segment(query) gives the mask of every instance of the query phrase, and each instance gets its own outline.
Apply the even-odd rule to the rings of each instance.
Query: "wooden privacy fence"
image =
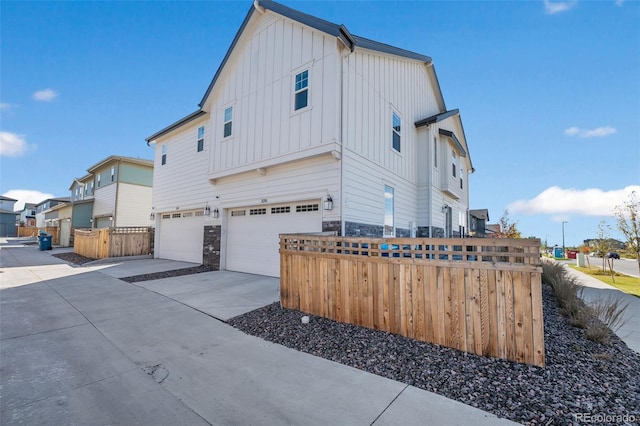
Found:
[[[153,228],[143,227],[129,227],[125,228],[105,228],[85,230],[76,229],[74,232],[74,253],[91,258],[96,259],[111,257],[131,256],[148,254],[152,252]]]
[[[280,281],[282,306],[339,321],[385,331],[485,356],[495,357],[544,367],[545,363],[541,276],[542,271],[539,251],[540,241],[533,239],[438,239],[406,238],[373,239],[302,235],[280,235],[281,276]]]
[[[36,238],[39,234],[40,229],[41,230],[47,233],[52,236],[52,244],[58,244],[59,232],[59,227],[47,227],[39,228],[35,227],[17,226],[17,237],[32,237]]]

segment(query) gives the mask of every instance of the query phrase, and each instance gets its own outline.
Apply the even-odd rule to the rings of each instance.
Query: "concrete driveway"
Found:
[[[513,424],[482,411],[410,386],[248,336],[219,320],[275,299],[272,279],[225,272],[203,274],[130,284],[105,272],[117,273],[116,266],[74,267],[32,247],[0,248],[0,423],[4,425],[22,424],[33,425],[132,425],[228,425],[235,424],[274,425],[299,424],[312,425]]]

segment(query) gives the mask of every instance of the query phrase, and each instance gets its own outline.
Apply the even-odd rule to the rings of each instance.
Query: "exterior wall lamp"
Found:
[[[210,216],[211,212],[211,209],[207,202],[204,208],[204,215],[206,216]]]
[[[153,207],[152,206],[152,210],[150,214],[149,219],[153,221],[154,219],[155,221],[155,212]]]
[[[327,194],[327,195],[323,203],[324,209],[325,210],[332,210],[333,206],[333,202],[332,198],[330,194]]]
[[[214,208],[213,213],[213,218],[219,218],[219,210],[218,208]]]

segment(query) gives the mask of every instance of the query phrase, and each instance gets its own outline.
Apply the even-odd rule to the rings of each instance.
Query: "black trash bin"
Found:
[[[50,250],[52,249],[51,240],[51,235],[50,235],[46,233],[42,232],[38,235],[39,245],[39,250],[43,251],[46,250]]]

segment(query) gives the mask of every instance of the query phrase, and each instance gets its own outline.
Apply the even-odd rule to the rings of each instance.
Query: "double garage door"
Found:
[[[230,209],[227,212],[227,238],[226,269],[230,270],[278,277],[280,273],[279,240],[279,233],[297,233],[320,232],[322,228],[320,202],[316,200],[274,205],[264,205]]]

